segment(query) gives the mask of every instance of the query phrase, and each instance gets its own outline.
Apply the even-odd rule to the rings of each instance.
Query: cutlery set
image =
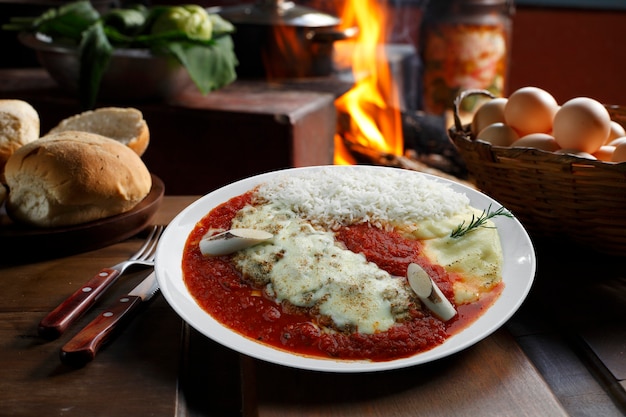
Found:
[[[39,335],[47,339],[57,339],[74,323],[87,312],[127,269],[134,266],[153,268],[156,249],[160,237],[164,229],[161,224],[150,227],[149,233],[144,243],[137,252],[127,260],[110,267],[101,269],[95,276],[72,294],[41,320],[38,329]],[[61,348],[61,359],[63,363],[73,366],[82,366],[94,359],[97,352],[111,337],[120,326],[129,321],[130,317],[139,310],[139,306],[150,300],[160,290],[153,270],[149,275],[127,294],[121,296],[112,304],[105,309],[68,342]]]

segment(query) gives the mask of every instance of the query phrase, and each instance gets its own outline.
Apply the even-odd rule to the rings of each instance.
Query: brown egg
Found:
[[[582,151],[575,149],[560,149],[555,152],[555,153],[576,156],[589,159],[596,160],[597,158],[593,155],[587,152]]]
[[[622,137],[620,137],[615,139],[608,143],[609,146],[616,146],[622,143],[626,142],[626,136]]]
[[[559,108],[558,104],[552,95],[545,90],[535,87],[523,87],[512,93],[509,97],[504,110],[505,123],[515,129],[520,137],[534,133],[547,133],[551,131],[554,116]]]
[[[533,148],[542,150],[550,152],[554,152],[560,149],[554,138],[550,135],[545,133],[533,133],[520,138],[511,145],[513,147],[518,147]]]
[[[471,130],[474,137],[480,132],[488,126],[494,123],[504,123],[504,108],[508,100],[505,98],[495,98],[483,103],[474,114],[471,124]]]
[[[476,139],[488,142],[495,146],[500,146],[507,147],[516,141],[519,137],[515,130],[503,123],[495,123],[488,126],[479,133]]]
[[[605,140],[605,144],[608,144],[615,139],[622,137],[626,137],[626,131],[623,126],[615,121],[612,120],[610,123],[610,129],[609,134],[606,141]]]
[[[602,145],[593,155],[599,160],[604,161],[612,161],[613,154],[615,150],[615,146],[606,145]]]
[[[563,148],[574,149],[592,154],[598,150],[605,142],[609,134],[611,120],[607,109],[600,103],[593,99],[585,97],[577,97],[563,104],[554,117],[553,132],[556,141]]]
[[[615,148],[611,161],[614,162],[622,162],[626,161],[626,142],[623,142],[618,144]]]

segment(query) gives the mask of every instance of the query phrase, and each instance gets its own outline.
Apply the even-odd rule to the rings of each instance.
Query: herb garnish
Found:
[[[498,208],[496,211],[491,212],[491,203],[488,208],[483,211],[481,215],[477,217],[472,214],[472,219],[467,226],[464,221],[451,233],[450,237],[455,238],[461,237],[475,229],[481,227],[486,227],[485,224],[488,220],[497,216],[505,216],[513,219],[513,215],[503,207]]]

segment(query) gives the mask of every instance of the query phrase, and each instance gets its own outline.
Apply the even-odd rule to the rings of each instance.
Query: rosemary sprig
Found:
[[[497,216],[505,216],[513,219],[513,215],[503,207],[498,208],[496,211],[491,212],[491,203],[488,208],[482,212],[481,216],[475,217],[473,214],[471,222],[466,226],[464,221],[451,233],[450,237],[455,238],[461,237],[475,229],[479,227],[483,227],[488,220]]]

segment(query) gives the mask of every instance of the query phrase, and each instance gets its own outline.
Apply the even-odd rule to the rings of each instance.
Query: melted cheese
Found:
[[[357,330],[362,333],[372,333],[387,330],[406,309],[409,303],[409,294],[401,279],[395,278],[365,259],[363,255],[354,253],[336,245],[333,233],[314,229],[310,224],[297,217],[293,212],[279,206],[269,204],[256,207],[247,207],[233,222],[233,227],[254,227],[265,230],[271,229],[275,236],[271,242],[247,249],[234,256],[234,262],[244,275],[259,285],[265,285],[268,293],[278,302],[286,301],[298,307],[314,308],[320,315],[329,317],[339,330]]]
[[[491,228],[479,228],[459,239],[449,238],[451,231],[477,213],[465,195],[454,191],[446,185],[419,175],[407,175],[401,171],[388,170],[372,173],[349,170],[324,170],[311,174],[282,177],[257,187],[255,205],[244,207],[233,220],[233,228],[252,228],[272,233],[275,237],[270,241],[244,250],[233,256],[235,264],[245,277],[261,287],[275,300],[310,309],[315,313],[330,319],[336,329],[369,333],[386,330],[406,314],[412,293],[403,280],[391,276],[360,255],[344,249],[335,243],[332,229],[356,223],[368,222],[377,227],[398,228],[425,242],[425,254],[433,261],[460,278],[453,284],[456,305],[474,301],[501,280],[502,253],[497,231],[490,221]]]

